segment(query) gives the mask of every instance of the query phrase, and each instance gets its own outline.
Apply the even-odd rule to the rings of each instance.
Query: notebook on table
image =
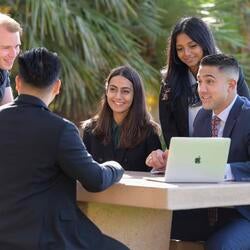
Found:
[[[222,182],[224,178],[226,166],[230,145],[230,138],[212,137],[172,137],[170,144],[168,158],[166,166],[165,176],[161,178],[166,182],[208,182]]]

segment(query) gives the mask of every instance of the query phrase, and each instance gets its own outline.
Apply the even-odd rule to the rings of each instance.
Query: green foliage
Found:
[[[250,30],[249,26],[250,16],[250,4],[249,0],[230,0],[226,1],[222,0],[213,0],[214,4],[207,7],[203,8],[205,14],[204,17],[211,21],[211,26],[214,31],[215,36],[218,46],[222,52],[230,54],[236,57],[240,62],[242,67],[243,67],[247,82],[250,83],[250,68],[249,64],[250,54]]]
[[[166,53],[167,39],[169,36],[172,28],[179,19],[185,16],[201,16],[200,11],[200,7],[204,2],[208,2],[209,1],[195,0],[174,0],[176,1],[168,0],[156,0],[157,4],[161,10],[162,18],[161,17],[162,28],[164,28],[164,32],[160,34],[160,35],[157,40],[157,52],[156,50],[158,60],[155,66],[159,69],[166,65]]]
[[[58,53],[63,62],[62,77],[63,87],[61,95],[57,98],[52,107],[56,111],[76,121],[83,120],[95,111],[104,89],[105,78],[112,68],[122,64],[129,64],[137,69],[143,77],[151,102],[156,107],[157,103],[160,79],[159,71],[166,63],[166,50],[167,38],[172,27],[180,17],[193,15],[201,17],[209,23],[214,32],[218,46],[222,51],[236,56],[240,61],[249,82],[250,78],[249,54],[250,48],[250,4],[248,0],[135,0],[25,0],[0,0],[0,6],[8,7],[13,17],[22,23],[24,28],[23,49],[40,46],[44,46]]]
[[[159,85],[159,78],[158,71],[153,68],[142,56],[147,54],[147,43],[154,44],[157,37],[161,32],[158,9],[154,1],[148,0],[140,0],[136,1],[128,0],[97,0],[93,1],[83,0],[24,0],[20,1],[6,1],[11,7],[12,16],[22,23],[24,29],[23,42],[23,50],[33,47],[43,46],[58,53],[62,61],[63,68],[62,73],[63,90],[61,94],[56,100],[52,107],[56,111],[74,120],[82,120],[94,110],[103,91],[105,78],[110,70],[112,68],[122,64],[129,64],[137,69],[142,75],[147,85],[155,86]]]
[[[165,10],[165,14],[163,14],[162,19],[163,26],[165,30],[164,34],[157,41],[157,54],[159,59],[156,66],[157,68],[161,68],[166,62],[166,52],[165,50],[167,41],[166,37],[168,37],[171,29],[178,19],[184,16],[194,15],[203,18],[209,25],[213,31],[217,42],[217,44],[221,51],[225,53],[231,54],[238,58],[243,68],[248,83],[250,83],[250,73],[249,56],[250,48],[250,0],[211,0],[207,1],[201,0],[178,0],[174,1],[166,0],[156,0],[159,7]]]

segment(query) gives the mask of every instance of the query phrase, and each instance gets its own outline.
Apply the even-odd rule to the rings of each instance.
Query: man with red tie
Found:
[[[245,181],[250,181],[250,102],[245,98],[237,95],[237,82],[239,75],[239,67],[237,61],[232,57],[221,54],[205,56],[201,62],[197,76],[198,82],[198,91],[203,107],[198,113],[194,122],[194,131],[193,136],[198,137],[209,137],[214,136],[231,138],[231,144],[225,176],[226,180]],[[212,225],[209,223],[210,219],[207,209],[201,209],[181,211],[177,211],[173,213],[173,220],[171,237],[175,239],[186,240],[202,240],[206,242],[206,249],[212,250],[223,249],[238,249],[245,250],[250,249],[250,206],[240,206],[232,208],[218,208],[216,219]],[[167,152],[157,151],[151,152],[147,159],[147,164],[155,168],[159,168],[164,167],[167,159]]]

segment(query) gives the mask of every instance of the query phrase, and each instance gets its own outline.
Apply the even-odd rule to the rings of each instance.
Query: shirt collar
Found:
[[[49,110],[47,106],[42,100],[37,97],[30,95],[25,94],[21,94],[17,96],[14,101],[19,104],[19,103],[22,104],[29,104],[35,106],[41,107],[47,110]]]
[[[188,70],[189,82],[190,80],[191,86],[196,84],[197,82],[196,78],[194,76],[190,70]]]

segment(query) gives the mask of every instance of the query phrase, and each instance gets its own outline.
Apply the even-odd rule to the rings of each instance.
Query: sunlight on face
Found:
[[[234,80],[229,78],[224,72],[220,71],[217,67],[213,66],[200,66],[197,76],[198,80],[198,92],[204,109],[213,110],[217,115],[221,112],[231,103],[233,94],[235,90],[235,86],[231,84]]]
[[[16,58],[20,51],[20,44],[21,46],[20,36],[19,32],[15,32],[13,33],[8,31],[5,27],[1,26],[0,27],[0,68],[4,70],[10,70],[12,67],[14,63],[15,58]]]
[[[200,45],[193,41],[189,36],[184,33],[180,33],[176,38],[176,48],[177,54],[179,58],[182,62],[188,66],[193,73],[197,73],[197,72],[199,65],[200,62],[203,56],[203,51]]]
[[[106,93],[107,99],[107,101],[110,107],[113,112],[113,116],[116,122],[119,123],[125,118],[128,113],[133,101],[134,93],[133,88],[133,84],[126,78],[122,76],[118,75],[111,78],[108,84]]]

